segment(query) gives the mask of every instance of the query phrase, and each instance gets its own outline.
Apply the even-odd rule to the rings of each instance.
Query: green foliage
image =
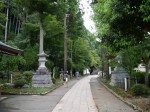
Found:
[[[139,51],[138,50],[139,54],[140,58],[141,56],[142,62],[145,66],[146,70],[145,77],[145,84],[147,84],[148,86],[149,81],[148,76],[149,72],[149,68],[150,56],[150,46],[149,48],[150,37],[149,39],[150,35],[149,34],[145,34],[145,40],[144,40],[138,45],[138,49]]]
[[[49,55],[47,58],[46,66],[50,71],[55,65],[59,68],[63,68],[64,44],[64,39],[63,41],[64,33],[64,15],[66,12],[69,13],[69,17],[67,19],[67,24],[68,55],[68,72],[72,65],[74,69],[78,69],[82,71],[85,67],[93,66],[97,65],[98,61],[99,61],[96,48],[95,47],[95,38],[89,34],[84,25],[82,16],[83,14],[79,8],[79,3],[75,0],[68,1],[58,0],[51,0],[53,1],[45,0],[9,0],[9,2],[3,0],[6,5],[1,1],[0,4],[0,39],[3,37],[4,30],[1,26],[5,24],[6,18],[3,10],[8,6],[9,8],[8,34],[7,43],[8,44],[14,47],[19,48],[23,50],[23,55],[15,57],[5,55],[0,56],[0,71],[6,71],[10,70],[13,71],[36,70],[38,66],[38,58],[37,54],[39,53],[39,34],[40,30],[39,26],[39,22],[41,23],[44,30],[44,49],[45,53]],[[72,49],[69,44],[70,40],[72,41]],[[70,54],[72,53],[72,59]],[[59,75],[59,73],[55,76]]]
[[[2,87],[4,89],[10,89],[14,87],[14,85],[10,84],[4,83]]]
[[[148,95],[149,93],[149,88],[146,86],[142,84],[137,84],[135,85],[131,88],[131,90],[132,94],[136,96],[144,95]]]
[[[78,38],[75,42],[74,48],[75,50],[75,55],[74,53],[75,59],[75,64],[74,62],[75,66],[74,66],[76,70],[80,71],[87,67],[88,67],[88,64],[90,67],[90,60],[91,58],[89,54],[89,47],[88,43],[85,39],[81,38]]]
[[[43,24],[44,28],[47,33],[47,35],[50,35],[50,37],[48,36],[46,36],[50,38],[52,36],[57,35],[61,33],[63,33],[63,27],[61,23],[61,22],[56,19],[56,16],[55,16],[48,14],[50,15],[46,16]]]
[[[140,59],[140,55],[138,53],[137,47],[128,47],[127,49],[123,50],[122,51],[122,56],[121,54],[122,58],[122,64],[129,73],[131,73],[133,69],[137,66],[138,63],[137,63]]]
[[[133,72],[132,76],[134,76],[136,78],[137,82],[137,83],[144,84],[145,80],[144,78],[145,74],[145,72]]]
[[[46,13],[47,12],[56,10],[54,9],[56,5],[55,3],[54,5],[54,1],[44,0],[33,0],[27,1],[29,0],[24,0],[21,2],[23,2],[26,7],[27,7],[29,11],[33,13],[33,12],[37,12],[42,14],[44,11]]]
[[[150,1],[148,0],[143,0],[142,3],[142,5],[140,7],[140,11],[142,12],[143,16],[144,16],[143,21],[149,22],[150,21],[150,17],[149,13],[150,15],[150,10],[149,5],[150,7]]]
[[[53,84],[56,84],[56,80],[57,79],[53,78],[52,79]]]
[[[47,93],[55,89],[61,84],[63,83],[61,82],[59,83],[51,85],[53,86],[48,87],[44,87],[36,88],[38,87],[34,88],[36,87],[24,88],[5,88],[1,91],[3,91],[3,93],[10,94],[22,94],[31,95],[35,94],[39,95],[40,94],[45,95],[45,93]]]
[[[13,81],[19,80],[24,78],[23,75],[17,72],[18,73],[14,73],[13,77]]]
[[[0,40],[1,38],[2,32],[4,29],[5,28],[3,23],[5,20],[5,15],[2,13],[1,13],[4,7],[4,5],[3,1],[0,1]]]
[[[16,80],[14,83],[14,87],[17,88],[21,88],[26,84],[26,80],[24,79],[19,79],[21,80]]]
[[[149,24],[150,17],[149,15],[150,11],[149,6],[150,2],[147,0],[135,0],[137,1],[129,0],[99,0],[98,3],[93,6],[94,12],[94,18],[96,25],[98,33],[98,38],[102,39],[101,40],[101,44],[105,45],[113,51],[113,52],[108,51],[108,55],[112,55],[112,53],[116,53],[121,51],[123,55],[123,66],[131,73],[133,69],[140,61],[142,59],[145,65],[148,65],[148,64],[150,60],[149,47],[147,46],[149,43],[149,36],[148,32],[150,31]],[[148,82],[147,77],[147,75],[145,75],[145,82]],[[103,63],[108,63],[103,61],[103,57],[102,59]],[[148,72],[148,66],[147,67],[146,71]]]
[[[59,67],[55,67],[55,78],[59,78],[60,72]]]
[[[143,72],[133,72],[131,76],[132,77],[136,78],[137,83],[144,84],[145,84],[145,74],[147,73]],[[149,81],[150,79],[150,72],[148,75]],[[150,87],[150,81],[148,86]]]
[[[33,74],[33,71],[25,71],[24,70],[23,75],[25,79],[28,84],[31,83]]]
[[[19,88],[23,87],[26,83],[25,77],[21,74],[19,73],[17,73],[13,75],[13,77],[14,87],[18,88],[19,86]]]
[[[51,60],[47,60],[46,65],[49,70],[51,70],[51,68],[52,68],[54,64]]]
[[[118,0],[101,0],[95,5],[94,6],[94,11],[95,15],[94,17],[98,31],[98,37],[101,38],[102,42],[106,43],[113,48],[113,49],[118,51],[119,50],[126,48],[127,46],[131,46],[139,44],[139,42],[143,40],[144,39],[144,35],[149,31],[148,22],[149,14],[149,10],[145,10],[149,8],[149,1],[143,0],[132,1]],[[147,21],[144,20],[146,19]]]
[[[19,37],[15,39],[19,40],[20,41],[16,44],[20,44],[19,45],[22,49],[26,49],[30,44],[32,47],[37,46],[37,43],[39,43],[39,39],[38,41],[39,37],[38,39],[39,31],[40,31],[38,21],[39,21],[38,14],[36,13],[29,15],[27,20],[26,21],[22,23],[22,31],[20,35],[16,37]]]
[[[7,70],[11,71],[18,70],[19,66],[19,64],[24,64],[25,62],[25,61],[22,56],[17,55],[19,56],[12,56],[3,54],[1,58],[0,66],[1,64],[0,69],[2,71]]]
[[[26,60],[26,64],[25,65],[27,66],[26,69],[30,70],[32,66],[33,67],[36,66],[38,58],[37,53],[38,55],[38,49],[37,51],[38,47],[36,44],[34,47],[29,46],[25,49],[24,54],[24,59]]]

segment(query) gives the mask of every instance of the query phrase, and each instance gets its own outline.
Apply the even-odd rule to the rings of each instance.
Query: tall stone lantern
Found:
[[[43,35],[44,33],[43,28],[41,22],[40,23],[40,47],[38,57],[39,55],[39,61],[38,59],[39,63],[39,66],[35,73],[34,74],[32,78],[32,86],[35,87],[47,87],[51,86],[52,83],[51,76],[48,70],[45,65],[46,60],[47,62],[46,58],[48,55],[44,53],[43,46]]]

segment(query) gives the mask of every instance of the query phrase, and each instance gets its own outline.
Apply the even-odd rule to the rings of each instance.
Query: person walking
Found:
[[[65,72],[64,75],[64,82],[65,80],[64,84],[67,88],[68,86],[68,72]]]
[[[76,75],[77,81],[79,78],[79,76],[80,74],[77,70]]]

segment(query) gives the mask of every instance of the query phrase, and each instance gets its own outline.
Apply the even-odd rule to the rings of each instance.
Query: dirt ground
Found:
[[[150,112],[150,97],[148,98],[139,97],[137,98],[136,96],[135,98],[131,98],[127,99],[128,101],[135,105],[140,107],[143,111],[144,112]]]

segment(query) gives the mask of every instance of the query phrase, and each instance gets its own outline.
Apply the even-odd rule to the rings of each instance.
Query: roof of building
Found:
[[[2,53],[12,55],[17,55],[22,53],[23,51],[19,49],[13,47],[4,43],[0,41],[0,53]]]

